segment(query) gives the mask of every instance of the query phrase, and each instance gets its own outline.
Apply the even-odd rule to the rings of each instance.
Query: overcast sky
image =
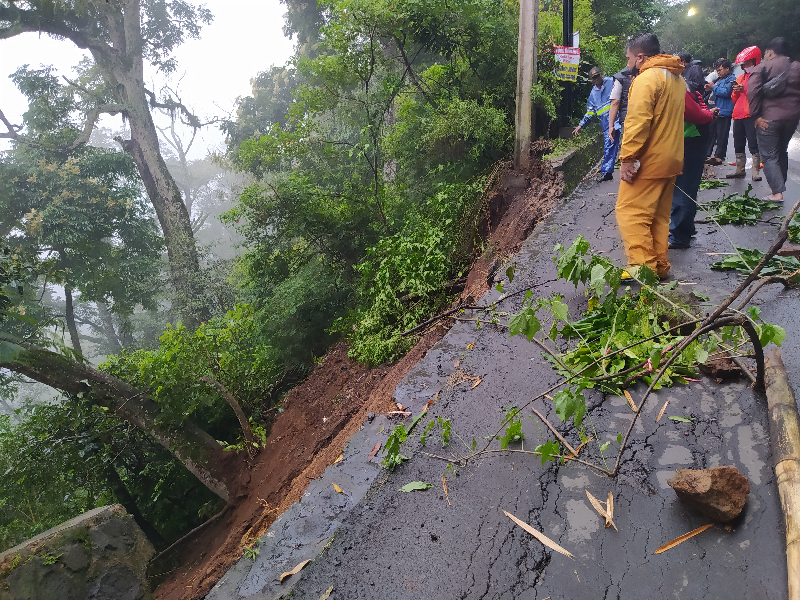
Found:
[[[282,34],[284,7],[278,0],[207,0],[203,2],[214,14],[214,22],[203,28],[200,40],[191,40],[178,48],[176,54],[179,66],[170,83],[174,84],[180,79],[181,96],[185,103],[202,117],[227,115],[231,110],[237,97],[251,94],[250,79],[272,65],[283,65],[292,54],[294,42]],[[58,41],[30,32],[7,40],[0,40],[0,107],[12,123],[18,123],[27,107],[25,99],[7,77],[21,65],[28,64],[33,67],[52,64],[62,73],[69,75],[72,67],[80,61],[84,53],[68,41]],[[205,148],[221,147],[223,136],[213,125],[204,132],[203,139],[196,142],[195,158],[205,153]],[[101,125],[121,129],[121,117],[106,116]],[[160,88],[164,80],[151,70],[148,75],[155,88]]]

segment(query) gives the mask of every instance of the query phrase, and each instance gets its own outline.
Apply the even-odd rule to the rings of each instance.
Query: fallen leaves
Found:
[[[623,390],[623,393],[627,401],[634,412],[636,412],[637,408],[630,394],[627,390]]]
[[[308,559],[295,566],[291,571],[285,572],[280,575],[279,582],[282,583],[284,579],[296,574],[302,570],[312,559]]]
[[[378,441],[373,447],[369,455],[368,462],[370,462],[377,454],[380,450],[382,445],[382,441]]]
[[[685,417],[675,416],[669,416],[668,418],[671,420],[675,421],[680,422],[690,423],[694,421],[694,419]]]
[[[471,342],[473,343],[468,344],[466,348],[467,350],[471,350],[474,347],[475,343],[476,342]]]
[[[320,596],[319,600],[328,600],[334,588],[333,586],[330,586],[322,596]]]
[[[343,491],[337,484],[333,483],[332,485],[336,492],[341,493],[343,493]]]
[[[564,458],[564,462],[573,458],[577,458],[578,455],[583,447],[587,444],[594,440],[594,437],[589,437],[576,448],[574,454],[571,453],[570,455]]]
[[[570,558],[574,559],[574,556],[569,552],[526,523],[504,510],[503,513],[518,525],[536,538],[536,539],[549,548],[562,554]]]
[[[609,491],[609,499],[605,506],[587,490],[584,490],[590,502],[595,509],[606,521],[605,527],[613,526],[615,530],[619,531],[613,520],[613,495]]]
[[[479,385],[482,381],[482,379],[478,378],[476,378],[476,379],[471,387],[471,389],[473,389]]]
[[[340,453],[340,454],[332,464],[336,464],[342,461],[343,459],[343,453]]]
[[[420,481],[415,481],[407,484],[401,487],[398,491],[404,492],[423,491],[434,486],[432,484]]]
[[[668,399],[664,404],[660,411],[656,420],[658,422],[659,422],[663,415],[669,403]]]
[[[452,506],[451,505],[449,498],[448,489],[447,490],[446,480],[444,475],[442,475],[442,481],[444,493],[448,503],[448,506]]]
[[[655,550],[654,554],[659,554],[664,552],[703,532],[714,525],[710,523],[676,538]]]

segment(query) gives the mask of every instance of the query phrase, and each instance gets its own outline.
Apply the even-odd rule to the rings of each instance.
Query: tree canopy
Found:
[[[772,0],[767,4],[759,0],[700,0],[696,2],[675,4],[669,7],[655,29],[664,50],[675,53],[686,50],[710,66],[718,57],[724,57],[732,60],[744,48],[755,45],[762,48],[774,38],[780,36],[786,38],[791,54],[796,58],[800,57],[800,38],[797,34],[797,24],[800,20],[800,4],[792,0]],[[690,7],[696,11],[692,16],[687,15]]]

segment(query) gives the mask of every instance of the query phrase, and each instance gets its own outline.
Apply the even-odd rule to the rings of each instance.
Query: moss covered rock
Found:
[[[0,600],[152,600],[146,574],[147,565],[155,550],[132,518],[121,505],[112,505],[92,510],[35,537],[18,546],[0,554]]]

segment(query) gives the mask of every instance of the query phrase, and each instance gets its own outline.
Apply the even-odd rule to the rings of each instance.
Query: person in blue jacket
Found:
[[[587,125],[593,118],[597,117],[603,130],[604,144],[604,151],[601,169],[601,181],[608,181],[613,180],[613,173],[621,136],[616,134],[612,139],[609,135],[609,111],[611,102],[610,98],[615,80],[611,77],[603,77],[602,71],[597,67],[593,67],[588,74],[593,86],[587,102],[587,111],[577,127],[573,131],[573,135],[577,135],[583,127]],[[620,130],[619,123],[611,124],[616,130]]]
[[[705,162],[711,165],[721,165],[726,157],[734,103],[731,97],[735,80],[731,62],[726,59],[721,61],[716,69],[718,78],[714,84],[708,83],[705,86],[706,91],[713,91],[715,98],[715,105],[719,110],[719,114],[716,120],[712,125],[716,130],[716,151],[713,156],[709,156]]]

